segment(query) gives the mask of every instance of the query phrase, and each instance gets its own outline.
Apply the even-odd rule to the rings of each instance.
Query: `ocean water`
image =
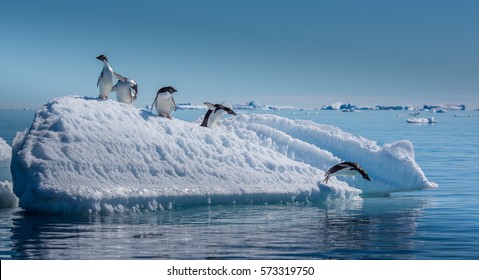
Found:
[[[25,214],[21,209],[0,209],[0,259],[479,259],[479,168],[477,164],[479,145],[479,111],[470,111],[431,115],[439,121],[435,124],[407,124],[404,111],[368,111],[353,113],[322,111],[268,111],[294,119],[305,119],[336,126],[345,131],[374,140],[381,144],[406,139],[413,143],[417,161],[429,180],[439,184],[439,189],[395,194],[385,197],[366,197],[361,201],[335,201],[322,204],[302,205],[215,205],[177,209],[154,213],[137,213],[122,215],[79,217]],[[16,132],[30,127],[35,111],[0,110],[0,136],[11,144]],[[201,118],[204,111],[176,111],[174,117],[190,121]],[[430,113],[422,112],[420,117],[430,117]],[[472,117],[454,117],[454,114],[467,115]]]

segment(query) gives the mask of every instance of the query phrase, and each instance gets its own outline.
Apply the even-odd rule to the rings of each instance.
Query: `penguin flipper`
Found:
[[[115,78],[116,78],[123,81],[124,83],[127,79],[127,78],[115,72],[113,72]]]
[[[117,84],[112,87],[111,92],[116,91],[117,87],[119,83],[118,81]]]
[[[172,97],[173,107],[176,112],[177,108],[176,103],[173,97],[172,95]]]
[[[158,94],[157,94],[154,100],[150,109],[150,113],[153,109],[155,104],[156,104],[157,100]]]
[[[204,103],[210,110],[214,110],[217,108],[214,106],[215,105],[209,102],[204,102]]]
[[[99,85],[100,81],[103,76],[103,70],[98,78],[97,83],[97,87],[99,87]]]

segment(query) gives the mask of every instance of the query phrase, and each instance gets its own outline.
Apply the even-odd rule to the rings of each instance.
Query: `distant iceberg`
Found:
[[[361,110],[359,111],[374,110],[415,110],[416,108],[410,105],[403,105],[387,106],[383,105],[369,106],[358,106],[351,103],[347,103],[337,102],[330,105],[326,105],[321,107],[321,110],[340,110],[348,112],[350,111],[354,111]]]
[[[225,117],[215,129],[200,127],[199,123],[158,117],[144,109],[139,109],[111,100],[100,101],[92,98],[69,96],[53,99],[37,112],[30,130],[18,134],[13,143],[12,174],[15,194],[20,198],[20,207],[33,212],[72,214],[104,214],[143,211],[153,211],[195,205],[217,204],[310,203],[332,199],[360,199],[361,194],[377,194],[435,188],[436,184],[429,182],[415,161],[413,147],[409,141],[400,141],[380,147],[373,141],[344,132],[335,127],[270,115],[240,115],[236,117]],[[358,178],[332,178],[328,185],[321,184],[326,169],[343,160],[358,161],[372,178],[371,182]]]
[[[378,110],[402,110],[411,111],[417,109],[413,107],[414,106],[408,105],[392,105],[394,106],[388,105],[377,105],[376,108]]]
[[[268,110],[270,109],[268,106],[260,104],[259,103],[254,101],[249,101],[251,102],[235,104],[233,105],[233,109],[254,110]]]
[[[250,102],[234,104],[231,107],[235,110],[305,110],[302,108],[291,106],[266,105],[263,105],[259,103],[254,101],[250,101]],[[184,103],[180,104],[177,104],[177,109],[184,110],[206,110],[207,106],[203,104],[193,105],[195,104],[189,103]]]
[[[431,124],[433,123],[437,123],[437,119],[436,121],[435,118],[431,117],[427,118],[410,118],[405,121],[408,123],[427,123]]]
[[[177,109],[182,110],[206,110],[208,109],[206,105],[203,104],[199,105],[194,105],[190,103],[179,103],[181,104],[177,104]]]
[[[462,110],[466,110],[466,106],[462,104],[446,104],[442,105],[424,105],[423,108],[425,110]]]

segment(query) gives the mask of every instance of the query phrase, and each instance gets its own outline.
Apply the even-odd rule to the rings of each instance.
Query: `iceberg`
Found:
[[[233,105],[233,109],[240,110],[290,110],[304,110],[304,109],[291,106],[270,105],[263,105],[259,103],[254,101],[252,101],[245,103],[241,103]]]
[[[0,137],[0,181],[7,180],[11,180],[10,163],[11,162],[12,148],[8,145],[4,139]]]
[[[177,109],[180,110],[207,110],[208,108],[207,106],[203,104],[199,105],[194,105],[190,103],[179,103],[181,104],[177,104]]]
[[[75,96],[54,98],[37,112],[30,130],[18,133],[13,143],[12,163],[13,191],[19,198],[19,206],[30,212],[69,214],[104,214],[143,211],[158,211],[185,206],[216,204],[312,203],[334,199],[357,200],[363,195],[429,189],[438,186],[428,180],[414,159],[413,145],[405,140],[381,146],[370,140],[344,132],[335,127],[270,115],[245,114],[225,118],[213,129],[201,127],[199,123],[158,117],[147,111],[114,101]],[[357,161],[367,170],[373,181],[365,181],[360,178],[332,178],[327,185],[322,183],[325,171],[342,160]]]
[[[12,183],[8,181],[0,181],[0,208],[13,208],[18,207],[18,205],[19,199],[14,195],[13,190]]]
[[[330,105],[326,105],[322,107],[321,106],[321,110],[342,110],[346,112],[350,112],[358,110],[366,111],[367,110],[406,110],[410,111],[415,109],[415,107],[408,105],[385,106],[381,105],[371,106],[359,106],[349,103],[348,103],[337,102]]]
[[[405,121],[408,123],[429,123],[427,124],[437,123],[437,122],[434,117],[430,117],[428,118],[410,118]]]
[[[423,105],[423,109],[426,110],[460,110],[464,111],[466,108],[467,107],[463,104],[439,104],[437,105]]]
[[[18,206],[18,198],[14,194],[12,185],[11,181],[12,179],[10,169],[10,165],[12,152],[12,148],[8,145],[4,139],[0,137],[0,208],[12,208]]]

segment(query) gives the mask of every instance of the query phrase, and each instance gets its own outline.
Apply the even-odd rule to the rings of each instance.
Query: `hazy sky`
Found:
[[[169,84],[178,90],[175,98],[178,103],[189,102],[199,104],[205,101],[239,103],[253,100],[265,104],[317,107],[338,101],[354,103],[358,105],[382,105],[448,103],[464,103],[473,108],[479,108],[479,1],[450,0],[344,1],[337,0],[293,1],[170,0],[166,1],[17,1],[2,1],[0,8],[0,108],[38,107],[56,96],[77,94],[95,97],[99,94],[96,83],[103,64],[94,58],[102,53],[106,55],[115,71],[138,82],[140,94],[135,106],[151,104],[158,89]]]

